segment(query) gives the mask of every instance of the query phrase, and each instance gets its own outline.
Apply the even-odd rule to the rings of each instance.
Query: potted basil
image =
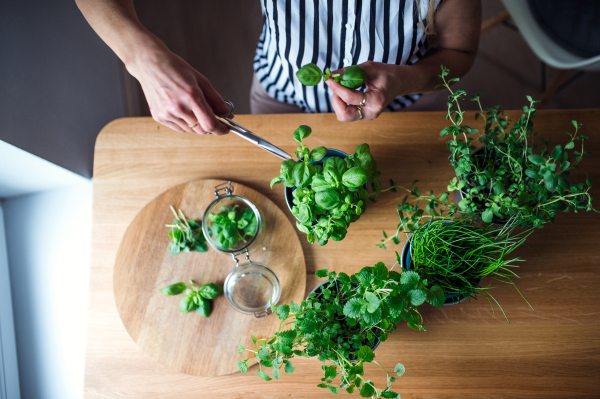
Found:
[[[479,215],[484,222],[504,223],[513,218],[522,228],[541,227],[547,223],[553,223],[557,211],[596,211],[592,206],[593,198],[588,194],[593,182],[587,173],[586,185],[572,182],[571,171],[577,168],[584,155],[591,155],[583,146],[588,137],[578,133],[582,125],[573,120],[574,132],[565,134],[569,137],[566,143],[551,146],[550,140],[536,138],[537,134],[533,129],[533,121],[536,115],[534,104],[538,102],[527,96],[529,105],[523,107],[524,114],[509,128],[509,119],[497,106],[483,110],[479,95],[474,95],[471,99],[479,104],[480,112],[475,113],[475,120],[482,117],[485,129],[481,132],[463,124],[464,115],[459,102],[467,95],[464,90],[452,91],[448,83],[457,82],[457,78],[446,81],[449,70],[443,66],[440,77],[450,93],[447,119],[453,124],[440,132],[441,136],[451,135],[452,139],[447,144],[451,154],[449,159],[458,176],[451,181],[448,190],[458,190],[460,199],[459,206],[461,212],[472,215]],[[484,145],[480,150],[474,152],[476,140]]]
[[[398,394],[392,391],[392,383],[404,373],[404,365],[396,364],[394,376],[375,361],[374,349],[394,331],[398,322],[405,320],[410,328],[425,330],[422,317],[416,308],[426,302],[439,307],[444,303],[444,291],[438,286],[428,286],[415,271],[406,271],[401,274],[388,268],[381,262],[372,267],[365,267],[358,273],[349,276],[344,273],[328,272],[325,268],[316,272],[317,277],[328,277],[328,281],[320,285],[300,304],[291,303],[277,306],[274,311],[281,321],[279,330],[271,337],[258,339],[252,335],[253,348],[243,348],[240,339],[239,353],[248,352],[248,358],[238,362],[239,370],[244,373],[248,370],[248,360],[255,357],[258,363],[258,376],[267,381],[280,378],[282,372],[291,373],[295,370],[290,360],[295,356],[316,357],[324,363],[330,361],[330,365],[323,365],[324,377],[318,387],[328,389],[336,395],[343,389],[350,393],[357,391],[362,397],[399,398]],[[387,386],[381,389],[364,376],[364,364],[371,362],[378,364],[387,375]]]
[[[280,175],[271,180],[271,189],[275,184],[282,183],[286,188],[286,201],[297,221],[297,228],[307,235],[307,240],[311,243],[316,242],[320,245],[326,245],[329,239],[336,241],[343,240],[351,223],[357,221],[366,208],[366,201],[369,196],[366,185],[370,185],[376,196],[381,190],[381,185],[377,179],[381,174],[367,144],[360,144],[354,153],[346,156],[341,151],[319,147],[310,150],[302,141],[311,135],[311,127],[301,125],[292,135],[299,144],[296,153],[299,161],[287,160],[281,164]]]

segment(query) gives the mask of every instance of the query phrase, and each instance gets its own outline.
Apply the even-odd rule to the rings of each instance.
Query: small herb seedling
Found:
[[[192,220],[187,220],[180,208],[178,214],[172,206],[170,208],[176,217],[171,224],[165,226],[170,228],[168,235],[172,241],[169,247],[171,255],[176,255],[182,252],[188,252],[192,250],[199,252],[206,252],[208,249],[206,241],[200,224]]]
[[[301,83],[306,86],[316,86],[322,79],[326,81],[331,78],[342,85],[351,89],[357,89],[365,83],[368,77],[366,72],[362,67],[355,65],[349,67],[341,74],[332,74],[330,69],[326,68],[324,74],[318,66],[313,63],[305,65],[296,72],[296,76]]]
[[[323,363],[324,376],[316,387],[327,389],[336,395],[342,390],[352,393],[356,390],[361,397],[398,398],[398,394],[392,391],[392,383],[404,374],[405,368],[401,363],[396,364],[393,375],[376,361],[372,347],[379,341],[386,341],[399,322],[406,321],[409,327],[424,331],[423,319],[416,308],[426,302],[439,307],[444,303],[444,292],[440,287],[423,280],[413,271],[397,272],[389,269],[382,263],[378,263],[373,267],[365,267],[358,273],[351,275],[333,272],[323,269],[316,272],[317,277],[327,277],[328,281],[320,290],[312,293],[299,305],[294,303],[279,305],[273,310],[280,320],[279,330],[270,338],[258,338],[251,335],[253,346],[245,349],[240,340],[239,353],[248,352],[249,357],[238,362],[238,367],[243,374],[248,370],[248,361],[254,356],[259,364],[258,376],[267,382],[272,379],[265,370],[271,369],[270,375],[279,380],[283,370],[288,375],[295,370],[290,360],[295,356],[316,357]],[[375,363],[386,373],[387,386],[383,389],[377,388],[373,382],[365,377],[365,363]]]
[[[294,187],[292,213],[298,220],[296,224],[298,229],[306,234],[309,242],[325,246],[330,238],[337,242],[345,238],[350,223],[355,222],[366,209],[366,201],[369,195],[365,185],[369,184],[377,196],[382,187],[377,179],[381,174],[367,144],[360,144],[354,153],[344,158],[332,156],[323,161],[327,153],[326,147],[318,147],[311,150],[302,142],[313,132],[309,126],[301,125],[293,134],[294,140],[300,143],[295,152],[300,161],[286,160],[281,164],[280,175],[272,179],[271,186],[281,183],[288,187]]]
[[[211,235],[218,246],[225,249],[235,248],[239,241],[246,242],[247,237],[251,237],[255,235],[258,227],[256,217],[253,210],[249,208],[238,210],[238,205],[232,206],[221,206],[219,214],[211,213],[208,215],[211,221],[210,229]]]
[[[168,296],[174,296],[179,295],[185,291],[186,294],[181,301],[179,308],[181,312],[186,313],[190,312],[194,310],[199,314],[205,317],[210,317],[211,309],[211,304],[209,301],[222,294],[222,287],[213,283],[209,283],[198,287],[190,280],[190,285],[180,282],[160,289],[160,292]]]

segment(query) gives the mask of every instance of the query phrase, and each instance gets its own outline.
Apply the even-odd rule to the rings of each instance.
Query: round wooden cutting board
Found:
[[[211,282],[222,286],[227,275],[236,266],[231,255],[218,252],[209,246],[208,253],[187,252],[172,257],[168,249],[170,241],[166,224],[170,224],[174,216],[169,207],[181,208],[188,219],[201,221],[204,211],[215,198],[214,187],[225,181],[217,180],[196,180],[171,188],[146,205],[134,219],[126,231],[117,254],[114,272],[114,290],[116,303],[121,319],[132,338],[146,353],[168,368],[184,373],[199,376],[216,376],[237,372],[237,361],[245,358],[237,352],[239,339],[246,348],[251,345],[250,334],[260,337],[272,336],[280,323],[276,315],[260,318],[240,313],[231,307],[223,295],[213,300],[211,318],[205,318],[195,312],[183,313],[179,312],[179,303],[183,296],[165,296],[158,290],[173,283],[194,281],[197,286]],[[306,269],[304,255],[295,229],[284,214],[271,200],[254,190],[233,182],[234,194],[246,198],[256,205],[265,219],[265,234],[258,248],[249,255],[253,262],[266,265],[274,271],[280,280],[282,289],[279,303],[302,302],[306,283]]]

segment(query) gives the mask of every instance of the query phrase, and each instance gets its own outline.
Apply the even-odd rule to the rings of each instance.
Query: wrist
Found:
[[[125,43],[129,43],[122,52],[119,57],[124,64],[127,70],[135,77],[136,75],[136,71],[145,64],[154,62],[159,59],[161,54],[168,50],[164,43],[154,35],[141,26],[140,28],[128,33]]]

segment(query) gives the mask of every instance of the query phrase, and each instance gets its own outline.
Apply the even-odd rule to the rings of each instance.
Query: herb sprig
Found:
[[[594,210],[589,190],[592,186],[591,176],[587,174],[585,189],[583,183],[570,183],[571,171],[577,168],[584,155],[592,155],[584,149],[584,143],[589,137],[577,133],[583,125],[572,120],[575,131],[565,133],[569,138],[566,144],[558,144],[551,148],[551,141],[541,137],[542,147],[537,145],[534,138],[537,134],[533,129],[533,121],[536,115],[534,104],[538,102],[526,95],[529,105],[523,107],[523,115],[509,128],[510,120],[498,106],[482,109],[479,93],[469,99],[478,103],[480,111],[475,114],[475,120],[481,117],[484,123],[483,133],[463,124],[465,111],[460,108],[460,101],[466,97],[466,92],[461,89],[453,91],[448,84],[458,82],[458,78],[446,80],[449,70],[442,65],[442,73],[438,77],[449,92],[448,112],[446,118],[453,124],[440,132],[441,136],[452,135],[447,145],[451,153],[449,159],[457,175],[448,186],[448,190],[461,190],[465,199],[459,202],[460,211],[469,214],[480,214],[483,221],[489,223],[495,217],[502,220],[515,219],[521,227],[542,227],[546,223],[553,223],[557,211],[563,211]],[[473,154],[475,140],[483,144],[483,154]]]
[[[198,287],[190,279],[190,285],[187,285],[183,282],[176,283],[160,289],[159,291],[165,295],[170,296],[174,296],[179,295],[185,291],[186,295],[181,300],[179,308],[181,312],[188,313],[194,310],[199,314],[205,317],[210,317],[211,309],[211,305],[210,301],[222,294],[222,287],[213,283],[208,283]]]
[[[192,250],[199,252],[206,252],[208,247],[200,224],[192,220],[188,220],[180,208],[178,214],[172,206],[170,208],[174,214],[175,218],[172,223],[165,226],[170,228],[168,235],[172,241],[169,247],[170,255],[176,255],[182,252],[188,252]]]
[[[255,356],[259,365],[258,376],[267,382],[272,379],[265,370],[272,369],[270,374],[276,379],[280,379],[281,371],[291,373],[295,370],[290,360],[295,356],[316,357],[323,363],[324,376],[318,387],[328,389],[336,395],[343,389],[350,393],[358,391],[361,397],[399,398],[399,394],[392,391],[392,383],[404,374],[405,368],[401,363],[396,364],[393,375],[377,362],[372,348],[378,341],[386,341],[398,322],[406,321],[409,327],[424,331],[423,319],[416,308],[426,302],[436,306],[443,306],[444,292],[439,286],[429,284],[413,271],[397,272],[389,269],[381,262],[372,267],[365,267],[358,273],[351,275],[333,272],[323,269],[316,272],[317,277],[328,277],[328,282],[299,305],[294,303],[279,305],[274,310],[280,320],[279,330],[272,337],[259,339],[252,336],[253,347],[244,349],[240,339],[239,353],[248,352],[248,358],[238,362],[238,367],[244,374],[248,369],[248,361]],[[387,385],[384,389],[377,388],[364,374],[364,363],[376,363],[386,373]],[[338,376],[340,382],[333,382]]]
[[[345,238],[350,223],[355,222],[365,210],[368,191],[364,188],[365,184],[369,184],[377,196],[381,190],[381,184],[377,179],[381,174],[367,144],[360,144],[354,153],[344,158],[332,156],[321,162],[327,154],[326,147],[318,147],[311,150],[302,142],[313,132],[309,126],[301,125],[293,134],[294,140],[300,143],[296,152],[299,161],[287,160],[281,164],[280,175],[272,179],[271,188],[276,184],[281,183],[290,188],[294,187],[292,213],[298,220],[296,224],[297,228],[307,235],[307,240],[311,243],[316,242],[320,245],[325,245],[330,238],[337,242]]]
[[[365,70],[361,67],[357,65],[350,66],[341,74],[332,74],[330,68],[326,68],[324,74],[318,66],[312,63],[303,66],[296,72],[296,76],[301,83],[306,86],[316,86],[322,79],[326,82],[330,78],[344,86],[353,89],[359,88],[361,86],[366,82],[368,76]]]

